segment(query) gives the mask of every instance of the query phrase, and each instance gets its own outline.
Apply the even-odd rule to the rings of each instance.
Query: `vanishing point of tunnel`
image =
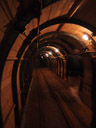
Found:
[[[96,128],[96,0],[0,0],[0,128]]]

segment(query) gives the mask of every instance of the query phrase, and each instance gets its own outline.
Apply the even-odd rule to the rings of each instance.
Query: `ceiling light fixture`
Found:
[[[59,52],[59,50],[57,49],[55,49],[55,52]]]
[[[49,55],[52,55],[52,52],[49,52]]]
[[[45,54],[47,58],[49,56],[47,52],[46,54]]]
[[[40,57],[43,59],[43,56]]]
[[[86,34],[84,34],[83,37],[84,40],[88,40],[89,38],[90,37]]]

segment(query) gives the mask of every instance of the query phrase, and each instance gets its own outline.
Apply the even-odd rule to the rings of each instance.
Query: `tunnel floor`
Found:
[[[80,98],[79,98],[76,100],[74,100],[71,94],[69,89],[69,85],[62,79],[57,76],[52,72],[46,68],[37,68],[39,69],[34,69],[33,73],[33,77],[29,91],[28,95],[27,100],[23,114],[23,116],[21,124],[21,128],[89,128],[92,115],[92,113],[88,106],[84,104]]]

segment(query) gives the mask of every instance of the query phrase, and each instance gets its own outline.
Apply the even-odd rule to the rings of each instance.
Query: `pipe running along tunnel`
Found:
[[[96,122],[95,124],[96,117],[94,113],[96,113],[96,95],[95,97],[96,89],[96,78],[95,80],[96,72],[96,22],[95,11],[96,13],[95,7],[96,1],[94,0],[91,2],[88,0],[78,0],[80,1],[72,0],[46,0],[48,1],[40,0],[15,0],[12,2],[9,0],[4,1],[6,2],[0,1],[0,9],[2,13],[0,13],[1,17],[1,21],[0,36],[1,40],[0,47],[0,61],[1,59],[0,68],[0,126],[3,128],[16,128],[20,127],[21,121],[24,116],[24,110],[27,103],[27,99],[35,72],[35,75],[42,76],[39,74],[45,71],[48,80],[50,81],[52,80],[49,74],[50,70],[52,72],[55,79],[61,81],[63,86],[67,85],[67,88],[69,85],[66,76],[66,65],[67,67],[66,57],[71,54],[72,54],[74,49],[78,49],[80,52],[80,56],[82,56],[84,65],[84,70],[83,74],[82,83],[83,88],[80,94],[80,99],[86,107],[81,110],[79,106],[73,115],[81,121],[76,125],[76,122],[73,121],[73,126],[71,123],[72,119],[68,118],[73,116],[69,115],[66,122],[70,125],[64,127],[77,127],[79,123],[81,128],[90,127],[92,123],[92,128],[96,126]],[[76,115],[77,111],[81,111],[80,117]],[[72,105],[72,111],[77,106]],[[88,9],[90,10],[90,13],[85,14]],[[71,97],[68,104],[70,107]],[[42,69],[41,72],[37,70],[38,69]],[[61,108],[63,107],[63,104],[60,104]],[[3,29],[5,25],[6,29]],[[81,112],[85,110],[85,113]],[[86,114],[88,116],[83,116]],[[64,92],[61,94],[64,95]]]

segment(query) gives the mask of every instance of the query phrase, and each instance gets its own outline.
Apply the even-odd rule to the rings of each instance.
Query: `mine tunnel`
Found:
[[[0,128],[96,128],[96,0],[0,0]],[[83,68],[82,77],[77,75],[74,69],[73,72],[75,72],[74,81],[70,80],[74,77],[70,74],[68,66],[72,66],[76,68],[78,64],[73,64],[67,59],[77,51],[76,55],[83,59],[82,60]],[[78,76],[78,83],[76,83],[76,79]],[[79,68],[80,73],[82,68]]]

